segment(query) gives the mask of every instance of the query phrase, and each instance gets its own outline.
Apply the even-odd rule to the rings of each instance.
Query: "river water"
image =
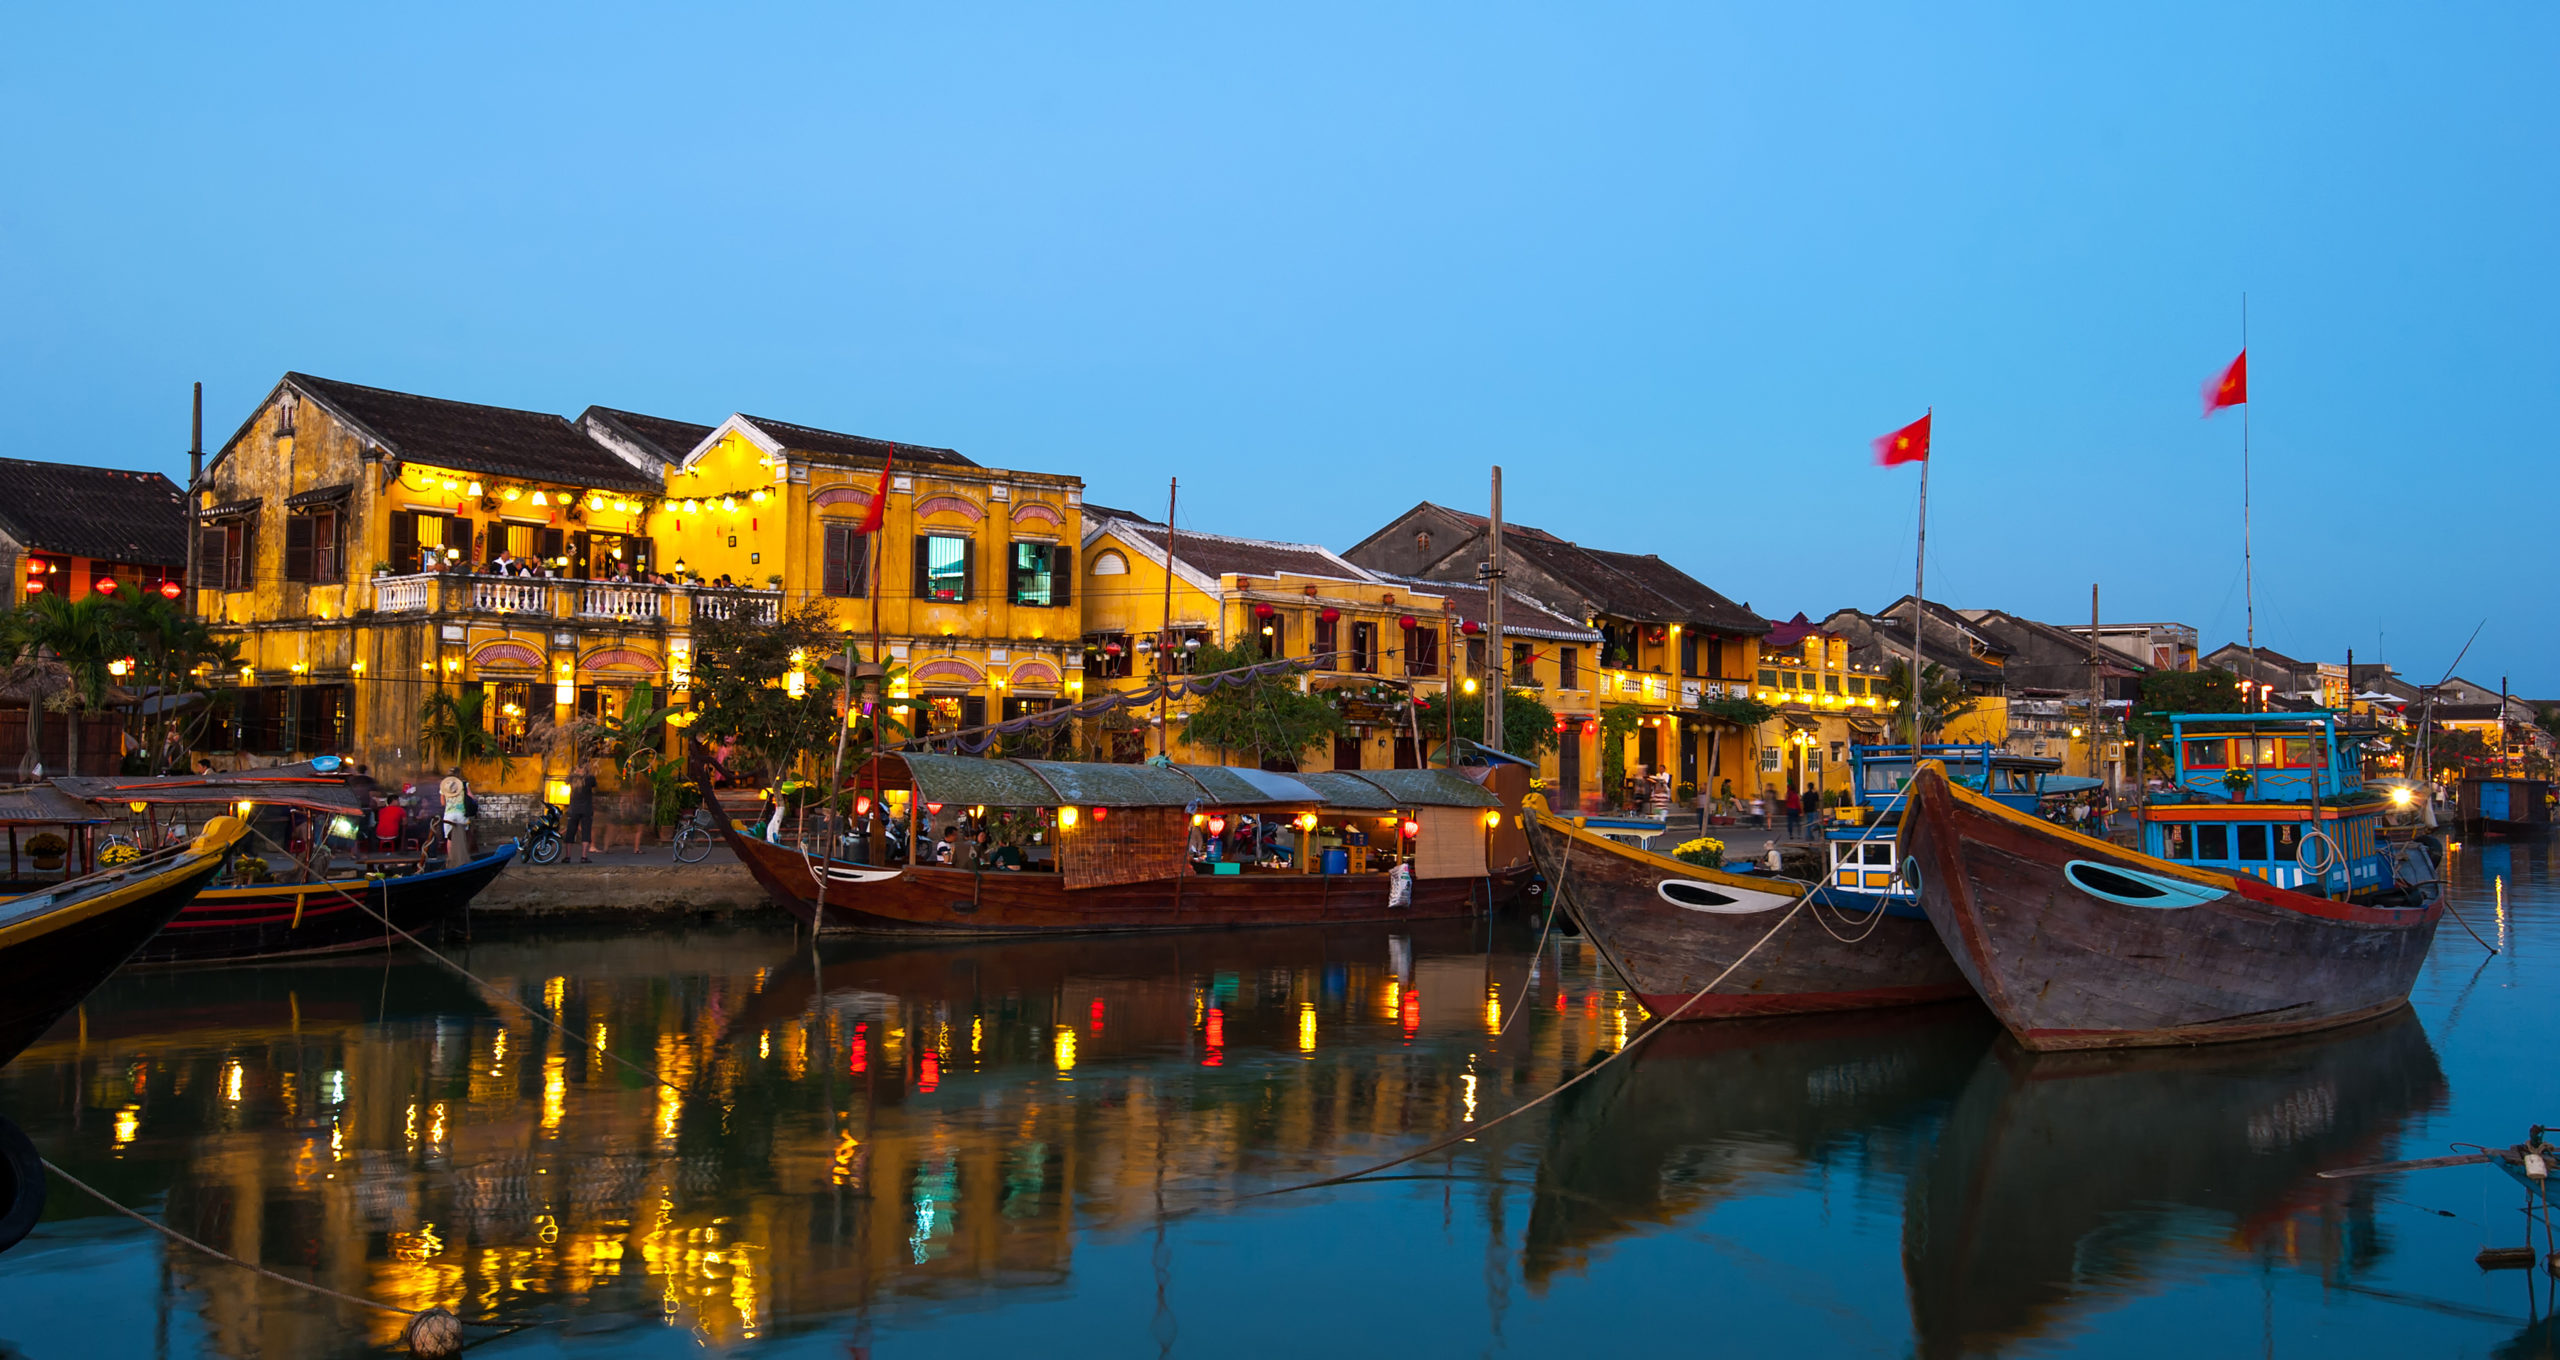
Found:
[[[522,1329],[474,1331],[480,1355],[1544,1356],[1609,1350],[1846,1355],[2551,1356],[2550,1281],[2473,1266],[2479,1246],[2521,1244],[2520,1191],[2483,1166],[2324,1182],[2318,1169],[2519,1140],[2532,1120],[2560,1121],[2550,999],[2560,978],[2560,897],[2547,844],[2467,848],[2452,867],[2457,910],[2504,952],[2493,958],[2448,920],[2406,1016],[2310,1040],[2129,1055],[2025,1056],[1971,1003],[1855,1016],[1675,1027],[1551,1103],[1363,1184],[1263,1194],[1384,1160],[1506,1111],[1628,1044],[1644,1017],[1580,940],[1538,937],[1536,922],[920,947],[826,942],[816,961],[788,928],[482,936],[453,957],[512,996],[598,1035],[610,1059],[554,1034],[428,959],[407,953],[257,969],[127,972],[0,1076],[0,1106],[72,1173],[222,1249],[353,1294]],[[380,1353],[397,1323],[197,1256],[57,1185],[45,1224],[0,1262],[0,1356],[329,1356]]]

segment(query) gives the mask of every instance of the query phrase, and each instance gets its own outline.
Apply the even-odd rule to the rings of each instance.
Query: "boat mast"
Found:
[[[2092,610],[2089,636],[2088,659],[2090,688],[2087,722],[2089,774],[2099,776],[2101,766],[2100,755],[2102,744],[2100,720],[2102,712],[2101,699],[2101,671],[2098,647],[2099,617],[2099,583],[2092,583]]]
[[[1178,492],[1178,477],[1169,480],[1166,528],[1162,628],[1158,639],[1156,664],[1159,699],[1157,718],[1159,757],[1169,759],[1169,728],[1167,714],[1168,689],[1165,682],[1173,646],[1171,622],[1173,576],[1176,564],[1176,531],[1174,523]]]
[[[2261,667],[2261,659],[2254,644],[2254,581],[2250,477],[2249,427],[2252,404],[2244,399],[2241,403],[2243,410],[2244,609],[2247,650],[2251,658],[2251,684],[2257,684],[2255,677]],[[2242,355],[2247,353],[2247,319],[2246,296],[2244,291],[2241,303]],[[2244,693],[2244,712],[2249,708],[2249,696]]]
[[[1503,584],[1505,573],[1501,466],[1491,468],[1490,497],[1489,560],[1481,570],[1487,594],[1487,663],[1485,671],[1489,679],[1484,697],[1484,742],[1491,747],[1508,750],[1504,735],[1504,698],[1508,681],[1503,618]]]
[[[1921,710],[1923,689],[1922,654],[1922,625],[1925,614],[1924,590],[1925,580],[1926,506],[1930,459],[1923,457],[1920,481],[1918,529],[1913,602],[1913,639],[1908,691],[1910,710],[1910,740],[1914,756],[1915,774],[1921,743]],[[1931,435],[1934,439],[1934,408],[1930,407],[1924,418],[1932,419]]]

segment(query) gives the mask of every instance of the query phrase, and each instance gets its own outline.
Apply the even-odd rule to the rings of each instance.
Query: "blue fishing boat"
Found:
[[[2003,805],[2033,815],[2042,796],[2067,790],[2057,787],[2060,760],[2019,755],[1990,744],[1923,744],[1851,746],[1852,805],[1839,809],[1824,833],[1826,857],[1824,880],[1814,895],[1817,903],[1863,915],[1880,905],[1896,916],[1923,918],[1916,896],[1902,880],[1898,842],[1910,782],[1920,760],[1938,761],[1954,782]],[[2094,786],[2097,781],[2081,779],[2072,786]]]

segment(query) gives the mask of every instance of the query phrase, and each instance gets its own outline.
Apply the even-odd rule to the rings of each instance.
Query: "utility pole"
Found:
[[[2100,777],[2102,742],[2101,718],[2102,710],[2102,689],[2098,639],[2099,617],[2099,583],[2092,583],[2092,609],[2088,653],[2090,692],[2087,732],[2088,742],[2089,774]],[[2113,780],[2107,782],[2112,789]]]
[[[1487,745],[1499,750],[1508,750],[1504,734],[1504,699],[1508,681],[1503,618],[1505,564],[1503,532],[1502,470],[1498,465],[1491,469],[1490,500],[1489,559],[1479,570],[1487,592],[1487,681],[1484,699],[1484,739]]]
[[[1169,730],[1167,677],[1174,645],[1171,624],[1173,577],[1176,566],[1176,541],[1175,516],[1178,499],[1178,478],[1169,479],[1166,527],[1162,626],[1156,649],[1156,665],[1159,699],[1157,718],[1159,757],[1169,759]]]
[[[201,514],[203,466],[202,430],[202,385],[200,381],[193,384],[193,407],[190,449],[190,477],[186,488],[188,533],[185,548],[185,582],[183,617],[191,621],[197,617],[201,545]]]

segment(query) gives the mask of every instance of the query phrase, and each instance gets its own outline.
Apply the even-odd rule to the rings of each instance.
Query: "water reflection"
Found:
[[[2349,1030],[2280,1041],[2189,1049],[2032,1054],[2003,1039],[1980,1061],[1911,1185],[1904,1220],[1904,1265],[1921,1356],[1997,1354],[2024,1340],[2072,1333],[2084,1312],[2154,1289],[2203,1264],[2180,1257],[2239,1256],[2340,1281],[2354,1280],[2386,1250],[2376,1221],[2374,1180],[2321,1181],[2317,1171],[2386,1157],[2404,1124],[2444,1100],[2447,1085],[2416,1015],[2406,1011]]]
[[[1564,1097],[1540,1162],[1522,1259],[1523,1276],[1535,1288],[1560,1271],[1586,1269],[1604,1242],[1693,1215],[1707,1204],[1830,1162],[1848,1163],[1892,1194],[1909,1166],[1928,1149],[1930,1130],[1999,1029],[1979,1005],[1960,1003],[1902,1010],[1674,1027]]]

